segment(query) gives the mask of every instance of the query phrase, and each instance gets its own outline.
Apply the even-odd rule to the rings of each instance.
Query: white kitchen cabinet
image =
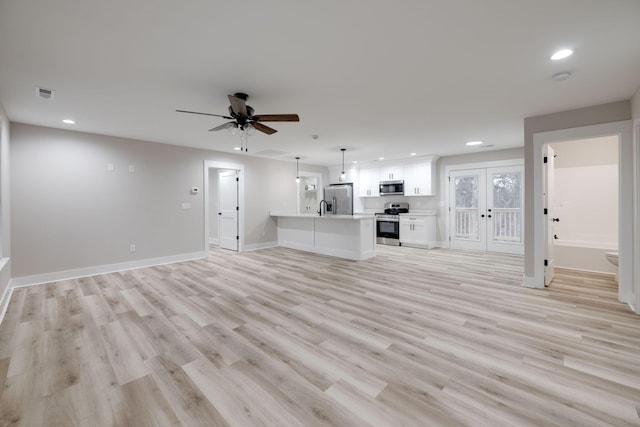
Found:
[[[380,168],[379,181],[399,180],[403,180],[404,173],[404,169],[402,164],[394,164],[390,165],[386,165]]]
[[[436,246],[436,216],[429,214],[409,214],[400,214],[400,243],[405,246],[412,246],[426,248],[431,248]]]
[[[364,168],[359,171],[358,183],[359,189],[359,197],[375,197],[379,196],[379,184],[380,168]]]
[[[432,162],[426,162],[422,163],[408,164],[404,166],[404,196],[432,196],[436,194],[434,182],[435,175],[434,177],[435,168]]]

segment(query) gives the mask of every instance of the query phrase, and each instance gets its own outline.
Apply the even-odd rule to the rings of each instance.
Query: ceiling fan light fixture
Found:
[[[345,154],[346,148],[341,148],[342,156],[342,171],[340,177],[341,180],[345,180],[346,179],[345,166]]]
[[[296,183],[298,183],[300,182],[299,171],[299,161],[300,157],[298,156],[295,157],[296,161]]]
[[[469,146],[473,146],[482,145],[484,141],[478,140],[474,141],[470,141],[465,144],[465,145]]]
[[[230,123],[230,124],[227,128],[231,135],[235,135],[238,131],[238,127],[237,123]]]
[[[250,136],[255,134],[256,132],[256,128],[250,123],[244,126],[245,133]]]

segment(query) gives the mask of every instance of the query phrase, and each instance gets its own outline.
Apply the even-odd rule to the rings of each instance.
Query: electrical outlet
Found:
[[[108,163],[107,166],[107,171],[112,172],[116,171],[115,170],[114,164],[112,163]]]
[[[186,202],[181,204],[181,209],[186,210],[192,209],[191,208],[191,203]]]
[[[134,173],[135,171],[135,165],[131,164],[129,166],[129,171],[130,173]]]
[[[130,244],[129,250],[131,253],[136,252],[136,245],[134,244]]]

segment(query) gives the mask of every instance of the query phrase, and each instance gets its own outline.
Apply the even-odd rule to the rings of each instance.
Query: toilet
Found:
[[[616,283],[618,280],[617,268],[618,264],[618,252],[616,251],[614,252],[606,252],[605,254],[608,261],[612,264],[616,266],[616,272],[615,277]]]

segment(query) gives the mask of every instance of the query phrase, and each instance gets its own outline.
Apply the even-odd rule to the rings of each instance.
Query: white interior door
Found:
[[[523,166],[511,166],[458,170],[451,171],[449,193],[450,209],[450,243],[452,248],[520,254],[524,254],[523,235]]]
[[[219,242],[221,248],[237,251],[238,247],[238,176],[237,171],[218,171],[218,181],[219,189],[218,194]]]
[[[545,255],[544,280],[545,286],[548,286],[554,276],[554,244],[553,221],[553,199],[554,177],[554,160],[555,154],[553,148],[547,143],[543,148],[544,169],[543,178],[543,196],[545,245],[546,257]]]

